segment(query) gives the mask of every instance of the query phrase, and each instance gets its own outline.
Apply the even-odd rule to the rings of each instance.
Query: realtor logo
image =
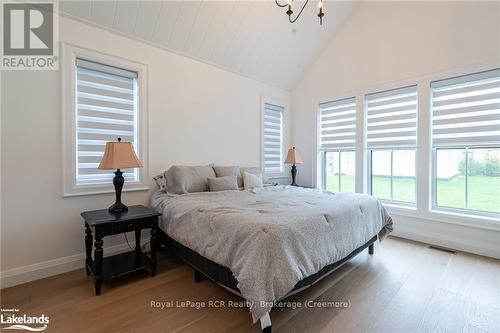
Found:
[[[0,318],[1,330],[13,330],[17,331],[22,330],[34,332],[38,332],[45,331],[48,327],[49,321],[49,317],[44,314],[33,316],[24,314],[20,314],[19,309],[15,308],[10,309],[1,309]]]
[[[2,37],[2,54],[1,69],[6,70],[47,70],[58,69],[57,52],[58,54],[57,42],[58,18],[54,10],[57,3],[10,3],[2,2],[2,26],[3,30]]]

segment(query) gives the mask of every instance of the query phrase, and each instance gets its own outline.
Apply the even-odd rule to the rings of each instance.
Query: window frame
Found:
[[[276,98],[263,96],[261,99],[260,124],[260,166],[264,179],[288,177],[288,174],[286,166],[284,163],[288,149],[287,148],[287,136],[286,131],[287,125],[287,112],[288,108],[287,103],[280,99]],[[265,173],[264,156],[264,126],[265,104],[272,104],[278,106],[283,107],[281,130],[281,171],[277,172]]]
[[[391,198],[393,198],[393,154],[394,150],[414,150],[415,156],[415,185],[414,202],[407,202],[398,200],[377,198],[379,200],[383,203],[398,207],[416,209],[418,205],[418,184],[419,180],[418,171],[418,163],[417,165],[418,155],[419,138],[421,130],[419,110],[421,106],[420,100],[421,96],[419,89],[419,83],[416,81],[410,81],[399,84],[399,85],[395,84],[387,87],[387,89],[380,89],[369,91],[363,95],[363,114],[365,118],[363,129],[363,135],[365,140],[366,164],[366,193],[372,195],[373,184],[372,165],[372,151],[391,151]],[[369,96],[388,93],[412,88],[415,87],[416,97],[416,116],[415,121],[416,131],[415,146],[405,146],[387,147],[381,146],[372,148],[368,147],[368,127],[369,123],[368,118],[368,110]]]
[[[427,82],[426,89],[428,89],[429,95],[428,101],[429,105],[429,140],[430,158],[429,162],[430,172],[430,185],[428,189],[429,199],[429,212],[433,213],[450,214],[448,215],[457,214],[470,218],[475,219],[481,218],[486,219],[492,219],[496,221],[500,221],[500,213],[489,212],[466,208],[445,207],[437,205],[437,150],[456,149],[477,149],[500,148],[500,146],[469,143],[454,145],[441,144],[435,147],[433,140],[433,83],[444,81],[448,81],[452,85],[459,82],[464,83],[470,80],[464,81],[463,78],[478,78],[488,72],[500,70],[498,65],[493,66],[488,66],[456,72],[452,72],[446,75],[441,75],[429,78]],[[467,179],[465,181],[465,195],[468,196]],[[466,153],[467,159],[467,163],[469,158],[468,153]]]
[[[358,141],[359,121],[364,121],[364,117],[360,119],[359,114],[359,106],[360,96],[357,94],[345,94],[347,95],[334,98],[326,98],[316,103],[316,147],[315,170],[315,181],[316,187],[319,181],[319,188],[326,191],[326,152],[354,152],[355,158],[355,191],[352,193],[358,193],[357,189],[358,187],[358,156],[357,152],[358,148]],[[355,105],[354,107],[356,111],[354,114],[355,116],[355,140],[353,148],[346,147],[335,149],[321,149],[321,106],[322,104],[338,102],[353,99]],[[341,186],[339,182],[339,190]],[[340,170],[340,163],[339,165],[339,172]]]
[[[415,185],[414,192],[415,202],[409,202],[391,199],[375,198],[381,202],[393,205],[413,208],[417,208],[417,184],[418,180],[417,169],[417,147],[413,148],[406,147],[384,148],[379,148],[367,149],[367,193],[372,196],[373,185],[372,162],[372,155],[373,151],[391,151],[391,173],[390,177],[391,181],[391,198],[394,198],[393,191],[393,154],[395,150],[413,150],[415,155],[414,162],[415,160]]]
[[[149,190],[148,163],[148,98],[148,65],[137,62],[120,57],[91,50],[67,43],[62,43],[61,82],[62,142],[62,196],[65,197],[106,193],[114,193],[114,188],[112,182],[108,184],[76,184],[76,165],[77,161],[76,152],[77,139],[76,126],[77,119],[76,114],[76,59],[79,58],[125,69],[138,73],[137,83],[138,87],[137,93],[138,101],[137,124],[134,129],[137,133],[138,140],[136,149],[140,160],[143,164],[143,168],[138,169],[138,180],[133,182],[129,181],[125,182],[123,191],[136,191]]]
[[[437,203],[437,150],[450,150],[454,149],[465,150],[466,164],[467,165],[469,160],[468,149],[486,149],[493,148],[500,149],[500,146],[495,147],[489,146],[477,146],[471,145],[469,146],[448,146],[432,147],[431,183],[430,190],[431,204],[430,211],[437,212],[443,212],[454,213],[472,216],[484,217],[498,219],[500,218],[500,213],[484,211],[468,208],[463,208],[440,206]],[[466,167],[465,180],[465,190],[464,188],[465,196],[465,204],[467,207],[468,199],[468,167]]]

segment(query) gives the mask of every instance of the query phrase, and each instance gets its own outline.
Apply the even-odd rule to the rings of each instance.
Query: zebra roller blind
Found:
[[[431,82],[432,96],[432,135],[434,147],[495,146],[500,146],[500,69],[443,80]]]
[[[264,173],[279,173],[283,171],[283,158],[282,154],[283,150],[283,118],[284,108],[285,107],[269,103],[264,103],[263,140],[263,155]]]
[[[366,95],[365,100],[367,127],[367,149],[400,147],[412,148],[416,148],[417,128],[417,86],[412,86]]]
[[[319,104],[320,118],[320,150],[326,151],[328,150],[351,149],[355,149],[356,141],[356,102],[354,97],[345,99]]]
[[[119,68],[81,59],[76,59],[76,95],[77,99],[76,148],[76,184],[92,184],[109,183],[114,176],[112,172],[105,170],[96,170],[103,155],[106,141],[116,141],[119,136],[124,141],[132,142],[137,153],[137,73]],[[138,174],[136,169],[123,170],[126,181],[138,180]]]

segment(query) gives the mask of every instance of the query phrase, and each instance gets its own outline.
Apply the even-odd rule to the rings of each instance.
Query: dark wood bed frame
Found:
[[[237,281],[229,268],[218,264],[206,258],[194,251],[188,248],[169,237],[164,231],[158,230],[159,238],[164,245],[172,249],[175,254],[182,260],[194,268],[194,282],[199,283],[206,277],[233,293],[241,297],[242,296],[237,286]],[[374,244],[377,239],[375,235],[372,239],[352,252],[346,257],[332,264],[326,266],[318,272],[299,281],[289,293],[277,301],[284,300],[301,291],[311,286],[337,269],[354,257],[367,248],[370,255],[374,254]],[[262,329],[262,333],[271,333],[271,325],[264,327],[261,322]]]

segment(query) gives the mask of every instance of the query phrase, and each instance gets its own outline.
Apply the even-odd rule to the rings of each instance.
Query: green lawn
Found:
[[[344,192],[354,192],[355,190],[355,177],[353,176],[348,176],[342,175],[341,178],[341,182],[342,186],[341,191]],[[327,190],[337,192],[339,191],[339,179],[338,175],[329,175],[327,179]]]
[[[394,178],[393,183],[393,199],[397,201],[406,202],[412,203],[415,202],[415,180],[410,178]],[[390,178],[386,177],[378,176],[374,176],[372,180],[372,191],[373,195],[379,198],[391,200],[390,193]]]
[[[476,176],[468,176],[468,208],[485,211],[496,212],[500,212],[500,177]],[[439,206],[464,208],[465,204],[465,176],[457,176],[450,180],[438,180],[437,189],[437,202]]]
[[[500,212],[500,177],[476,176],[468,176],[468,208],[477,210],[493,212]],[[449,180],[438,180],[437,187],[437,200],[438,206],[458,208],[465,208],[465,176],[457,176]],[[394,200],[406,202],[415,202],[415,180],[407,178],[393,178],[393,190]],[[373,195],[378,198],[390,200],[390,178],[386,177],[373,176]],[[341,176],[342,191],[349,192],[354,192],[354,176]],[[338,175],[329,175],[327,181],[327,189],[333,191],[339,191]]]

